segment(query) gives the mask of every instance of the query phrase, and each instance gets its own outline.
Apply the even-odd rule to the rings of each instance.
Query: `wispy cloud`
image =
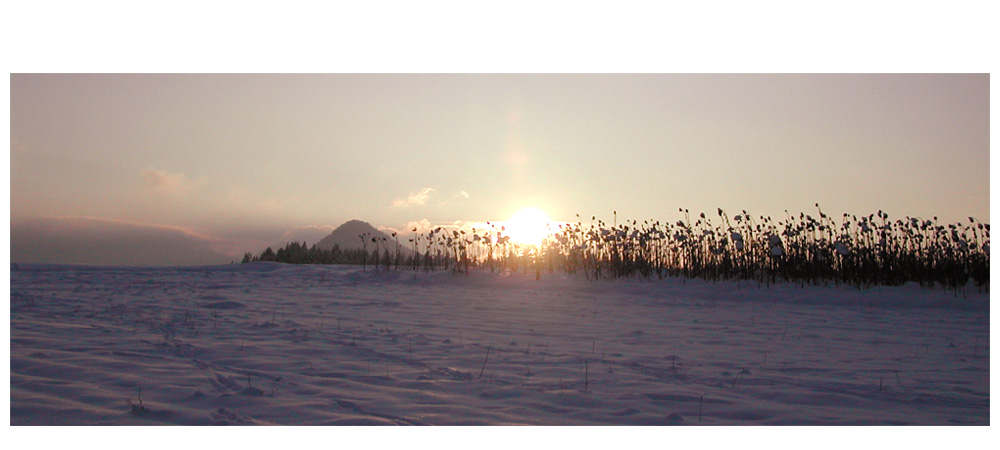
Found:
[[[192,191],[202,187],[205,183],[204,178],[192,179],[182,173],[170,173],[162,170],[146,169],[140,173],[142,179],[146,186],[153,190],[171,193],[183,193]]]
[[[227,186],[220,194],[207,196],[213,209],[236,215],[243,215],[247,214],[255,216],[264,215],[276,216],[288,213],[301,203],[299,199],[293,196],[262,195],[253,191],[248,187],[239,185]]]
[[[402,229],[398,229],[391,227],[379,227],[380,230],[385,231],[387,230],[397,232],[402,235],[424,234],[439,228],[446,230],[462,230],[466,231],[479,230],[487,231],[490,227],[485,221],[467,220],[457,220],[449,222],[432,222],[426,218],[415,221],[409,221]]]
[[[28,153],[29,150],[27,146],[25,145],[19,140],[13,137],[12,136],[10,140],[11,144],[10,146],[12,154],[21,154]]]
[[[434,192],[434,188],[426,187],[418,192],[412,193],[405,199],[398,199],[394,201],[393,206],[397,207],[422,206],[426,204],[431,193]]]
[[[429,231],[436,226],[427,219],[425,218],[418,221],[412,221],[407,223],[405,231],[403,230],[405,234],[419,233],[425,233]]]

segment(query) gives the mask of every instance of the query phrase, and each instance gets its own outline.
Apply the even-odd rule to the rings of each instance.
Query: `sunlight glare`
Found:
[[[506,223],[506,235],[510,237],[512,241],[523,244],[537,246],[541,244],[544,238],[551,234],[549,227],[550,220],[547,214],[540,209],[536,208],[524,208],[517,212]]]

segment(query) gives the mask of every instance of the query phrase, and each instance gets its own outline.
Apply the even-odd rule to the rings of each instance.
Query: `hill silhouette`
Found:
[[[392,237],[378,230],[369,223],[357,219],[346,222],[341,225],[328,235],[315,244],[318,250],[332,250],[336,244],[341,250],[362,249],[362,240],[359,236],[366,235],[367,245],[369,252],[375,247],[370,239],[375,238],[380,240],[384,237],[390,248],[395,248],[395,239]]]
[[[380,263],[389,266],[391,254],[397,266],[401,263],[400,259],[411,252],[404,247],[398,246],[395,238],[378,230],[368,223],[358,220],[350,220],[342,225],[310,247],[306,242],[289,242],[283,246],[269,247],[258,255],[248,252],[244,254],[243,263],[262,261],[298,264],[367,264],[370,260],[376,267]]]

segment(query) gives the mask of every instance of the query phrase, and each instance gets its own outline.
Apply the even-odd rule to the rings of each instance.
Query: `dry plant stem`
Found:
[[[479,375],[477,379],[481,379],[482,376],[489,358],[490,351],[492,347],[492,343],[490,343],[487,350],[486,356]]]

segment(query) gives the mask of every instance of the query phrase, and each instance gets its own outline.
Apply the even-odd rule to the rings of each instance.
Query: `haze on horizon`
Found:
[[[348,219],[362,219],[377,227],[405,231],[445,224],[504,220],[526,207],[538,207],[555,221],[597,218],[677,220],[679,208],[714,214],[715,209],[784,218],[785,212],[815,214],[815,202],[829,215],[887,213],[893,218],[937,216],[942,222],[989,220],[989,74],[777,75],[773,74],[597,75],[189,75],[13,74],[11,80],[11,262],[54,262],[150,265],[224,263],[285,240],[306,240],[311,244]]]

